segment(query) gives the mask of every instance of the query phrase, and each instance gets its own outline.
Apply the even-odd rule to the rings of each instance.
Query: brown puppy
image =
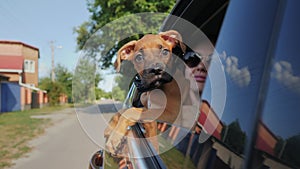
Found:
[[[182,95],[182,93],[186,94],[189,92],[181,92],[187,90],[183,88],[189,88],[189,84],[184,77],[182,71],[177,69],[175,62],[178,56],[172,56],[172,50],[178,44],[184,52],[185,46],[181,43],[182,39],[180,34],[176,31],[172,30],[171,31],[163,32],[157,35],[151,35],[153,34],[146,35],[138,41],[132,41],[124,45],[118,52],[118,56],[115,65],[117,71],[120,70],[121,63],[124,59],[132,62],[141,80],[140,85],[141,89],[147,91],[142,94],[140,99],[142,104],[144,105],[144,108],[130,108],[126,110],[123,110],[114,116],[109,123],[109,127],[105,131],[105,135],[107,138],[106,147],[112,154],[118,154],[117,150],[123,138],[128,132],[127,127],[135,124],[137,121],[144,122],[144,126],[146,131],[146,137],[151,137],[156,136],[156,124],[155,120],[171,123],[175,122],[179,115],[183,101],[187,97]],[[177,85],[179,80],[182,85]]]

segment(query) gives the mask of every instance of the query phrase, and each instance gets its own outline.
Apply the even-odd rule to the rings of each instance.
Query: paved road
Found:
[[[67,109],[48,117],[52,118],[54,125],[46,130],[44,135],[30,142],[30,146],[33,146],[33,151],[27,155],[27,157],[19,159],[15,161],[16,165],[11,168],[14,169],[82,169],[87,168],[91,155],[97,150],[99,149],[104,142],[103,137],[103,132],[107,120],[109,120],[113,113],[101,113],[99,107],[100,106],[91,106],[87,108],[76,109],[77,115],[74,109]],[[37,116],[34,118],[44,118],[41,116]]]

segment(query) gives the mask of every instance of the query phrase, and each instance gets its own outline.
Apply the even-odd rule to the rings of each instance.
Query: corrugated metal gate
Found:
[[[1,83],[1,89],[0,87],[1,93],[1,108],[0,112],[6,112],[17,111],[21,109],[21,105],[20,96],[21,94],[20,87],[18,84],[12,83]]]
[[[32,92],[32,98],[31,96],[32,99],[31,104],[31,108],[39,108],[40,107],[39,102],[39,94],[35,92]]]

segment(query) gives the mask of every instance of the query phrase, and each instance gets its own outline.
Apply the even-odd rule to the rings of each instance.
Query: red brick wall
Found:
[[[19,56],[23,58],[25,61],[25,59],[34,61],[35,63],[35,73],[23,72],[22,77],[22,83],[29,84],[34,84],[36,88],[37,86],[38,88],[38,65],[39,53],[39,49],[23,43],[22,42],[6,41],[0,41],[0,55],[11,56]],[[19,81],[18,73],[13,74],[15,75],[10,74],[9,77],[12,77],[8,80],[11,81]]]

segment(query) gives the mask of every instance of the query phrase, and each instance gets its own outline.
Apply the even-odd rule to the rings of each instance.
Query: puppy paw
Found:
[[[106,142],[106,150],[110,153],[114,155],[120,155],[121,150],[120,150],[122,145],[125,141],[125,137],[120,135],[120,134],[111,133],[113,134],[109,137],[108,138]]]
[[[127,138],[127,132],[123,134],[119,133],[115,131],[113,131],[108,138],[105,145],[106,149],[106,151],[110,153],[113,156],[118,157],[122,157],[126,156],[128,151]]]
[[[112,132],[116,127],[118,124],[119,119],[121,115],[120,113],[116,113],[110,120],[107,127],[105,128],[104,133],[104,137],[107,139]]]
[[[128,127],[134,125],[135,123],[121,116],[119,116],[117,123],[114,127],[110,126],[107,127],[105,131],[106,143],[106,150],[110,153],[115,156],[124,156],[126,151],[125,150],[127,146],[127,142]]]
[[[111,154],[116,155],[124,154],[124,147],[126,147],[126,137],[128,133],[128,128],[129,126],[133,126],[136,122],[137,121],[136,117],[139,117],[141,110],[142,109],[133,108],[131,108],[126,110],[121,114],[119,113],[113,116],[104,132],[104,136],[106,139],[106,150],[111,153]]]

